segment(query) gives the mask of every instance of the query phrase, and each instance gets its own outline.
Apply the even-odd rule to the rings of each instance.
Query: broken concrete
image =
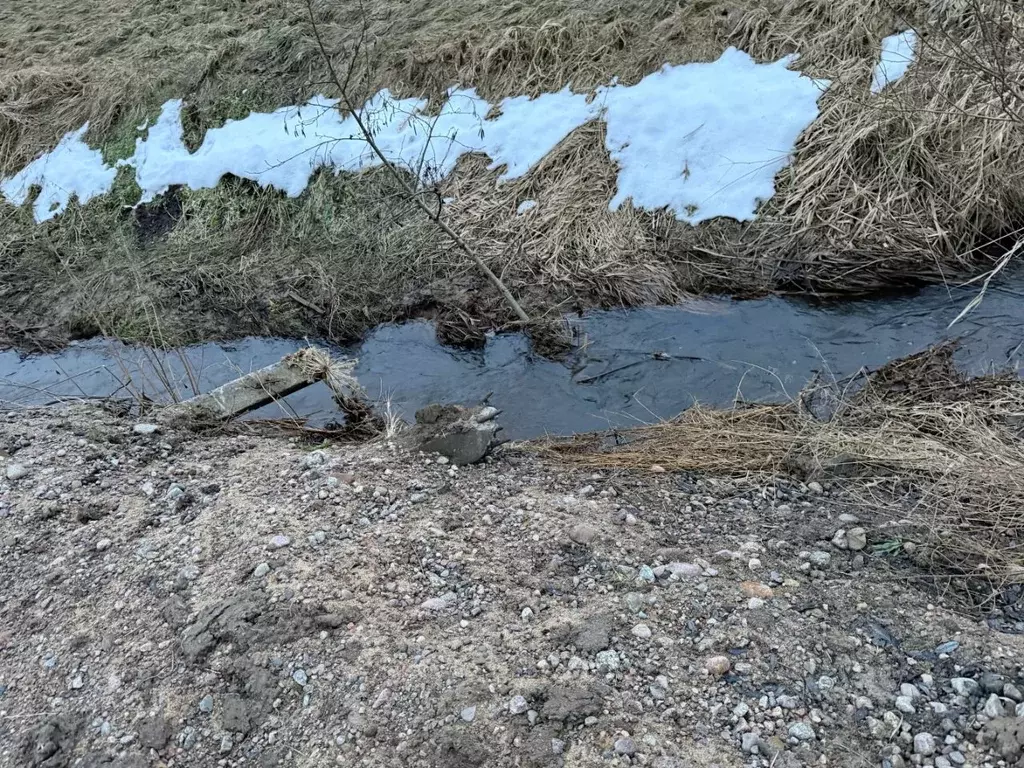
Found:
[[[421,409],[415,415],[416,422],[405,435],[406,444],[411,450],[441,454],[455,464],[464,465],[478,462],[498,443],[497,433],[501,428],[494,419],[500,412],[491,406],[467,407],[452,405],[431,404]]]

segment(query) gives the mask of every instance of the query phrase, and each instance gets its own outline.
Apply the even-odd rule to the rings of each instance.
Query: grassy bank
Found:
[[[316,2],[316,19],[330,49],[345,51],[368,24],[367,90],[386,85],[399,96],[436,95],[453,82],[476,86],[487,99],[561,88],[590,89],[614,77],[633,83],[662,64],[712,60],[732,44],[765,61],[799,50],[802,71],[834,80],[818,119],[800,141],[795,163],[777,178],[778,192],[749,226],[715,220],[693,229],[664,213],[606,209],[616,181],[597,123],[573,133],[529,175],[499,188],[482,158],[466,158],[442,191],[454,199],[447,217],[536,316],[587,306],[665,302],[706,291],[851,293],[984,270],[1011,244],[1024,221],[1024,135],[1018,79],[1023,25],[1014,4],[952,1],[926,9],[912,2],[797,0],[697,2],[676,8],[648,0],[591,3],[450,1],[376,4],[368,16],[357,2]],[[456,341],[512,319],[497,294],[382,173],[320,177],[296,200],[234,179],[205,191],[178,190],[132,212],[133,182],[122,176],[113,195],[36,226],[27,212],[0,202],[0,332],[13,340],[104,332],[123,338],[172,343],[248,333],[353,337],[378,322],[418,315],[438,316]],[[206,129],[249,113],[302,102],[315,92],[333,93],[303,3],[199,0],[176,7],[150,0],[114,4],[87,0],[0,11],[0,174],[11,173],[88,119],[88,140],[111,161],[131,154],[136,126],[170,97],[184,97],[187,140],[196,146]],[[872,98],[868,86],[882,37],[911,24],[922,32],[920,59],[901,83]],[[518,202],[529,197],[540,204],[528,217],[516,216]]]

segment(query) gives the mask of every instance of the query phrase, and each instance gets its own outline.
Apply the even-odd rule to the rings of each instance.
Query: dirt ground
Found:
[[[1024,766],[1024,605],[1019,600],[977,612],[884,546],[888,521],[850,503],[844,489],[779,478],[768,482],[683,475],[571,472],[512,445],[480,465],[456,469],[436,457],[405,454],[394,445],[313,446],[279,436],[153,432],[96,408],[77,407],[9,413],[0,418],[0,578],[0,766],[72,766],[657,766]]]

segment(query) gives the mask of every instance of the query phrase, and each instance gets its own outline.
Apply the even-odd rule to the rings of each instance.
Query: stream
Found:
[[[588,342],[572,366],[538,357],[522,334],[502,334],[491,337],[483,350],[468,351],[440,346],[429,323],[417,322],[377,327],[361,344],[345,348],[329,347],[335,355],[359,357],[356,376],[373,399],[388,398],[396,410],[410,420],[416,409],[432,402],[475,403],[490,394],[490,403],[501,409],[506,438],[524,438],[650,423],[673,416],[696,402],[724,407],[737,400],[779,400],[796,394],[813,375],[844,377],[918,351],[944,339],[961,338],[956,361],[969,374],[1018,367],[1024,345],[1024,279],[1011,279],[990,288],[982,304],[950,330],[946,326],[977,293],[977,288],[929,287],[910,295],[821,304],[775,297],[752,301],[704,300],[679,306],[593,312],[575,321]],[[100,338],[76,343],[56,353],[23,355],[14,350],[0,351],[0,405],[6,408],[47,403],[62,397],[129,397],[140,391],[158,402],[190,397],[196,385],[202,392],[275,361],[307,343],[298,339],[248,338],[228,343],[208,343],[170,351],[154,350]],[[339,417],[326,386],[319,383],[252,414],[256,417],[303,416],[318,425]]]

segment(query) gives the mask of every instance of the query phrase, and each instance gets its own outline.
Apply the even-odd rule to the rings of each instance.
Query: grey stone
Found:
[[[521,695],[515,695],[510,701],[508,707],[509,713],[512,715],[518,715],[528,710],[528,701]]]
[[[748,732],[749,733],[743,733],[741,737],[741,747],[744,753],[753,753],[758,746],[760,739],[757,734]]]
[[[472,722],[475,718],[476,710],[476,706],[469,706],[462,709],[460,713],[460,717],[463,721],[467,722]]]
[[[445,611],[457,602],[457,595],[453,592],[448,592],[438,597],[429,598],[421,603],[420,607],[426,610],[437,612]]]
[[[301,668],[295,670],[292,674],[292,680],[301,687],[306,687],[308,683],[308,674]]]
[[[621,664],[620,657],[616,651],[608,649],[600,652],[596,655],[597,664],[602,668],[608,671],[614,671],[618,670]]]
[[[219,749],[220,753],[224,754],[228,753],[232,750],[233,746],[233,740],[230,734],[225,734],[222,738],[220,742]]]
[[[287,535],[279,534],[272,537],[269,543],[269,546],[274,549],[279,549],[287,547],[291,544],[291,540]]]
[[[636,751],[636,746],[632,738],[623,737],[618,739],[614,743],[614,750],[619,754],[630,756],[634,755]]]
[[[165,746],[172,736],[172,731],[171,724],[161,715],[157,715],[143,723],[139,730],[139,741],[140,745],[147,749],[161,750]]]
[[[982,712],[991,719],[1002,718],[1005,714],[1005,710],[1002,702],[1000,698],[997,694],[993,693],[988,698],[982,708]]]
[[[810,724],[803,722],[797,722],[789,725],[788,732],[791,737],[801,741],[806,741],[815,740],[816,736],[814,729]]]
[[[261,579],[265,577],[270,573],[271,569],[267,562],[262,562],[258,565],[257,565],[253,572],[253,577],[257,579]]]
[[[901,695],[896,697],[895,704],[896,709],[905,714],[912,714],[916,713],[916,709],[913,704],[913,700],[908,696]]]
[[[847,530],[846,535],[846,540],[849,549],[856,551],[863,550],[867,544],[867,538],[866,529],[859,527]]]
[[[950,684],[956,694],[962,696],[967,697],[975,695],[979,693],[980,688],[977,682],[970,678],[951,678]]]
[[[625,601],[627,606],[632,613],[638,613],[644,609],[645,605],[645,598],[643,594],[636,592],[630,592],[625,595]]]
[[[111,539],[107,538],[101,538],[96,542],[95,547],[96,551],[101,552],[106,550],[110,548],[113,543]]]
[[[1006,683],[1003,688],[1002,695],[1006,698],[1013,700],[1015,702],[1024,702],[1024,695],[1018,687],[1012,683]]]
[[[642,640],[648,640],[652,637],[652,632],[646,624],[641,623],[633,627],[632,634],[636,637]]]
[[[1005,683],[1005,678],[1001,675],[991,672],[984,672],[981,676],[978,682],[983,692],[989,694],[1001,694]]]
[[[594,527],[584,523],[580,523],[572,528],[569,533],[569,537],[574,543],[585,545],[592,543],[599,535],[599,531]]]
[[[158,425],[150,423],[138,423],[133,426],[133,432],[138,435],[147,436],[157,433],[160,429]]]
[[[655,581],[656,577],[653,570],[646,564],[640,567],[638,574],[638,579],[643,582],[652,583]]]
[[[948,758],[944,756],[940,755],[934,758],[934,764],[935,768],[952,768],[952,764]]]
[[[6,467],[5,474],[7,479],[11,481],[16,481],[25,477],[29,474],[29,470],[23,465],[16,463],[9,463]]]
[[[201,712],[206,713],[212,712],[214,707],[214,696],[208,694],[200,700],[198,707]]]
[[[808,559],[814,565],[820,567],[826,567],[831,561],[831,554],[821,550],[817,550],[812,552],[811,552]]]
[[[551,742],[551,750],[553,755],[560,755],[564,752],[566,744],[562,739],[552,738],[550,744]]]
[[[914,752],[919,755],[928,757],[934,754],[936,750],[936,741],[933,735],[927,732],[922,732],[914,735],[913,742]]]
[[[777,704],[785,709],[791,710],[796,709],[800,706],[800,701],[798,697],[791,695],[781,695],[776,697]]]
[[[455,464],[462,465],[475,463],[483,459],[493,446],[500,427],[493,419],[497,414],[491,407],[465,408],[460,406],[432,404],[421,409],[416,413],[414,426],[407,431],[404,439],[412,450],[441,454]]]

